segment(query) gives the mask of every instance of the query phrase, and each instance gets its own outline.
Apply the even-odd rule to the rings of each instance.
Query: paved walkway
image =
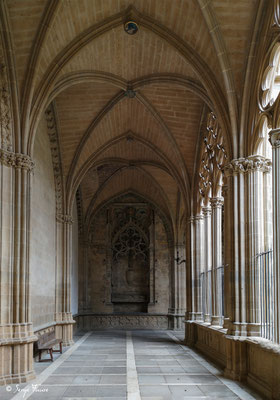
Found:
[[[35,369],[38,374],[36,380],[26,385],[13,385],[7,388],[1,387],[0,394],[1,400],[11,399],[16,400],[36,399],[53,400],[94,400],[98,399],[107,400],[147,400],[220,399],[261,399],[237,383],[224,379],[219,371],[187,347],[180,344],[180,334],[169,331],[95,331],[82,334],[76,338],[76,344],[67,350],[52,363],[36,363]]]

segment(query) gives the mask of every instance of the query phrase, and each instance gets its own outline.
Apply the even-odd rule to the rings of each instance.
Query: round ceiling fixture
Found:
[[[124,25],[124,29],[127,34],[132,35],[136,34],[138,30],[138,26],[136,22],[132,21],[127,21]]]

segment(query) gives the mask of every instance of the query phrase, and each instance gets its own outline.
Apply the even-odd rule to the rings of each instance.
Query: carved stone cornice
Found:
[[[56,220],[61,223],[68,224],[73,224],[73,219],[71,215],[67,214],[57,214],[56,216]]]
[[[274,129],[269,132],[269,140],[273,148],[279,148],[280,146],[280,129]]]
[[[0,149],[0,163],[3,165],[14,168],[27,170],[29,172],[33,171],[34,167],[34,163],[31,158],[30,156],[24,154],[11,152],[6,150]]]
[[[221,197],[215,197],[217,198],[212,198],[210,199],[211,207],[212,209],[221,208],[222,208],[222,207],[224,203],[224,199]]]
[[[262,156],[256,155],[251,155],[253,156],[249,156],[246,158],[241,158],[232,160],[231,162],[226,165],[224,169],[226,176],[231,176],[235,174],[245,173],[253,171],[258,171],[269,172],[271,168],[272,162],[268,159]]]
[[[202,207],[202,212],[205,218],[206,217],[210,217],[212,213],[212,208],[208,206],[204,206],[206,207]]]

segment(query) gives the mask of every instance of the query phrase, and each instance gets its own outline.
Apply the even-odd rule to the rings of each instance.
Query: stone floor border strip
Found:
[[[41,372],[39,376],[29,384],[24,387],[24,391],[19,392],[14,396],[13,396],[11,400],[27,400],[44,381],[61,365],[64,361],[70,357],[73,353],[91,334],[91,332],[88,332],[64,353],[42,372]]]
[[[131,330],[126,332],[127,344],[127,400],[141,400],[138,378],[136,367],[134,351],[132,336]]]

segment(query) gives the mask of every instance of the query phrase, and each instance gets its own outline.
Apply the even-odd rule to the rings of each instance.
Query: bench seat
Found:
[[[50,360],[53,361],[53,353],[56,352],[60,352],[61,355],[62,353],[62,339],[56,339],[55,336],[55,332],[53,329],[53,331],[45,333],[45,334],[39,336],[37,343],[37,348],[39,352],[39,362],[44,361],[48,361],[48,359],[44,359],[43,361],[41,358],[41,352],[47,350],[50,356]],[[55,351],[54,347],[56,346],[59,345],[59,349]]]

